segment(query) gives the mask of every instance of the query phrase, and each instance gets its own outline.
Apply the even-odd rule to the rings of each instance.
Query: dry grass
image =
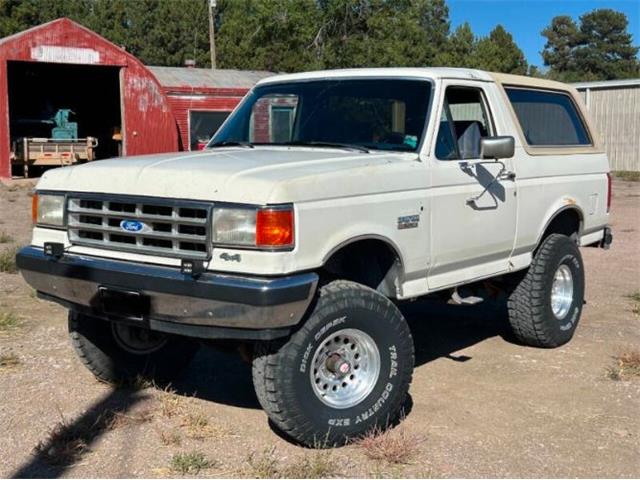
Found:
[[[9,273],[17,273],[17,268],[15,260],[15,257],[19,249],[19,246],[0,251],[0,272]]]
[[[246,460],[250,470],[246,476],[256,478],[280,478],[279,461],[277,456],[275,447],[269,447],[271,448],[266,448],[261,452],[251,452],[248,456]]]
[[[182,437],[180,433],[177,429],[169,429],[163,430],[158,431],[158,435],[163,445],[167,446],[171,445],[175,445],[177,446],[181,445],[182,441]]]
[[[186,474],[196,474],[205,469],[212,467],[213,463],[207,459],[205,455],[200,452],[193,451],[188,453],[178,453],[173,456],[170,464],[172,471],[185,475]]]
[[[211,424],[208,418],[205,414],[198,412],[190,413],[182,416],[180,426],[186,429],[186,437],[196,440],[202,440],[214,438],[219,438],[232,435],[232,431],[222,426]]]
[[[19,325],[19,320],[17,316],[13,312],[9,311],[0,312],[0,332],[6,332],[15,328]]]
[[[277,452],[275,447],[269,447],[260,452],[251,452],[247,458],[248,471],[242,474],[248,477],[259,478],[325,478],[344,475],[344,473],[339,468],[330,450],[319,450],[306,453],[293,459],[292,463],[286,464],[281,463],[281,457]]]
[[[367,458],[378,461],[384,461],[391,464],[409,464],[416,454],[419,446],[422,441],[420,437],[407,433],[405,429],[401,427],[385,430],[376,427],[363,437],[356,442]]]
[[[159,401],[160,405],[159,409],[161,416],[168,418],[172,418],[182,414],[185,409],[185,398],[176,394],[174,390],[169,387],[159,390]]]
[[[344,475],[339,469],[337,464],[329,450],[321,450],[308,453],[299,457],[292,463],[284,468],[282,478],[325,478]]]
[[[614,364],[607,369],[607,376],[611,379],[617,381],[640,377],[640,350],[628,351],[614,357]]]
[[[625,296],[629,299],[633,302],[632,308],[632,312],[636,315],[640,315],[640,291],[637,291],[631,294]]]
[[[616,171],[614,172],[613,172],[615,177],[625,181],[629,181],[636,182],[640,181],[640,172],[638,171]]]
[[[123,410],[108,409],[96,417],[84,418],[74,421],[69,421],[60,413],[61,420],[50,430],[46,438],[37,444],[34,451],[45,462],[54,465],[62,465],[67,466],[77,463],[85,453],[89,451],[89,445],[97,437],[110,430],[138,425],[151,421],[153,417],[151,410],[147,409],[136,412],[127,413]]]
[[[107,425],[106,425],[109,430],[114,430],[120,428],[124,428],[139,425],[150,422],[153,418],[153,413],[151,409],[143,409],[138,412],[130,413],[126,413],[122,411],[111,411],[104,414],[108,416]]]
[[[0,232],[0,244],[11,243],[14,241],[13,237],[8,234],[5,232]]]
[[[68,422],[64,417],[50,431],[47,439],[37,444],[35,448],[36,453],[44,460],[48,463],[54,465],[70,465],[77,462],[88,449],[88,444],[87,439],[91,435],[85,427]]]
[[[7,370],[15,368],[21,364],[20,360],[15,354],[6,354],[0,355],[0,369],[7,369]]]

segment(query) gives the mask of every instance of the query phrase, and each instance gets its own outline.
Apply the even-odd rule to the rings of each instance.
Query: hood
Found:
[[[254,148],[232,147],[194,152],[151,155],[97,161],[77,166],[60,168],[46,172],[38,184],[37,189],[83,192],[137,195],[158,197],[257,204],[296,202],[339,196],[396,190],[390,181],[391,170],[403,170],[416,164],[417,154],[378,152],[365,153],[339,150],[299,147],[256,147]]]

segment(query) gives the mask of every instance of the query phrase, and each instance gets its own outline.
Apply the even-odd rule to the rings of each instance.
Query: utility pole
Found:
[[[211,66],[212,69],[216,69],[216,60],[215,37],[215,13],[217,5],[217,0],[209,0],[209,24],[210,44]]]

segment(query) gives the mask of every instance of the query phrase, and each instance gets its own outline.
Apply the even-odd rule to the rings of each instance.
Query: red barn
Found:
[[[194,150],[204,142],[208,140],[244,96],[259,80],[273,74],[269,72],[167,67],[148,67],[158,80],[172,108],[180,136],[181,150]]]
[[[77,137],[96,137],[95,158],[186,150],[197,147],[198,141],[211,134],[257,80],[270,74],[263,72],[250,72],[180,68],[147,67],[129,53],[90,30],[66,18],[62,18],[5,38],[0,39],[0,178],[11,176],[11,158],[18,136],[47,136],[51,131],[51,119],[60,108],[71,111],[77,124]],[[48,127],[41,134],[42,125]]]

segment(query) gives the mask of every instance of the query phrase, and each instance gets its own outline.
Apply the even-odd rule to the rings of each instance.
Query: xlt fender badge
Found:
[[[241,255],[238,253],[232,255],[226,252],[224,252],[218,257],[221,259],[225,261],[230,261],[241,262]]]
[[[398,230],[413,228],[417,228],[419,224],[420,219],[420,215],[410,215],[398,217],[397,226]]]

